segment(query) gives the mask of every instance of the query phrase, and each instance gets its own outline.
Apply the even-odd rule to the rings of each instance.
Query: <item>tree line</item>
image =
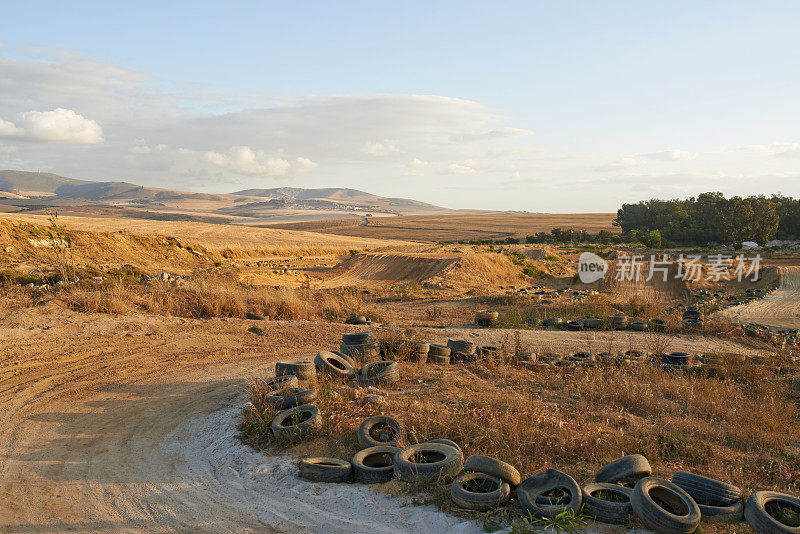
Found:
[[[720,192],[708,192],[686,199],[663,200],[653,199],[631,204],[624,204],[618,211],[613,225],[620,227],[623,236],[654,236],[657,231],[665,245],[695,245],[715,243],[738,244],[744,241],[753,241],[763,245],[776,238],[785,240],[800,239],[800,200],[780,195],[725,198]]]

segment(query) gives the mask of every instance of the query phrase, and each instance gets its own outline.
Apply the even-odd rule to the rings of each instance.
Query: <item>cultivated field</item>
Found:
[[[555,227],[564,229],[585,230],[591,233],[596,233],[601,230],[612,230],[612,221],[615,215],[608,213],[584,214],[534,214],[495,213],[491,214],[465,214],[418,216],[404,216],[384,218],[371,218],[367,221],[343,220],[321,221],[275,225],[271,227],[359,237],[381,239],[395,239],[427,242],[496,239],[508,237],[520,238],[540,232],[548,232]]]

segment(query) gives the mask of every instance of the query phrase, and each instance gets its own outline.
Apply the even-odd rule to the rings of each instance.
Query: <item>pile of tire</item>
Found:
[[[477,311],[475,322],[477,326],[482,327],[496,327],[499,323],[499,312],[495,311],[487,310]]]
[[[264,402],[279,411],[273,419],[271,426],[271,430],[274,437],[278,442],[294,443],[314,433],[323,423],[318,409],[313,403],[318,398],[315,390],[300,387],[297,375],[283,373],[265,382],[266,389]],[[302,362],[301,369],[305,369],[307,362]],[[305,374],[312,378],[314,374]]]
[[[701,313],[696,309],[688,309],[682,313],[682,325],[687,328],[696,328],[702,326],[703,323]]]
[[[448,339],[447,346],[451,351],[450,356],[450,363],[473,363],[477,361],[478,357],[476,353],[477,348],[475,344],[469,341],[461,340]]]
[[[429,344],[429,349],[427,359],[428,363],[439,364],[450,364],[452,351],[449,346],[436,344]]]
[[[410,352],[409,355],[409,361],[416,363],[423,363],[427,362],[428,356],[430,349],[430,344],[425,342],[410,342],[409,345]]]
[[[371,332],[359,332],[361,333],[344,334],[339,348],[339,352],[350,357],[358,363],[362,365],[371,362],[381,360],[380,343],[374,337]]]

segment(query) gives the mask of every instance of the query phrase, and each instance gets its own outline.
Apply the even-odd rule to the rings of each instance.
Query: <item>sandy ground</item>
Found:
[[[359,329],[336,324],[304,322],[258,322],[265,330],[264,337],[246,332],[252,321],[233,319],[190,320],[166,317],[89,315],[71,312],[53,305],[4,313],[0,318],[0,501],[0,532],[118,531],[145,532],[183,531],[327,531],[423,532],[422,523],[433,531],[471,532],[474,526],[427,509],[400,507],[399,503],[357,486],[324,486],[304,483],[294,477],[290,459],[264,457],[236,444],[231,416],[242,403],[242,381],[248,377],[271,374],[277,359],[306,359],[321,349],[336,346],[342,333]],[[586,333],[524,331],[522,340],[538,349],[586,350],[589,338]],[[510,331],[480,331],[475,338],[470,330],[454,328],[418,331],[432,342],[441,342],[451,335],[496,344]],[[682,335],[674,340],[673,350],[717,348],[754,352],[733,343]],[[622,346],[647,348],[644,336],[613,334]],[[610,334],[591,334],[598,350],[606,350]]]
[[[729,308],[722,313],[732,320],[749,323],[755,323],[777,327],[794,328],[800,328],[800,267],[792,266],[784,266],[779,268],[781,277],[778,289],[766,297],[748,304]]]

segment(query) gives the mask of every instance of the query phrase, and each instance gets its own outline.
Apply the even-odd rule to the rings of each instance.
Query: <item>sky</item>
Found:
[[[349,187],[384,196],[411,198],[447,207],[540,212],[609,212],[625,203],[650,198],[685,198],[708,190],[740,195],[781,193],[800,197],[800,3],[792,1],[574,1],[558,2],[235,2],[7,2],[0,18],[0,168],[45,171],[81,179],[128,181],[143,185],[204,192],[225,192],[264,187]]]

